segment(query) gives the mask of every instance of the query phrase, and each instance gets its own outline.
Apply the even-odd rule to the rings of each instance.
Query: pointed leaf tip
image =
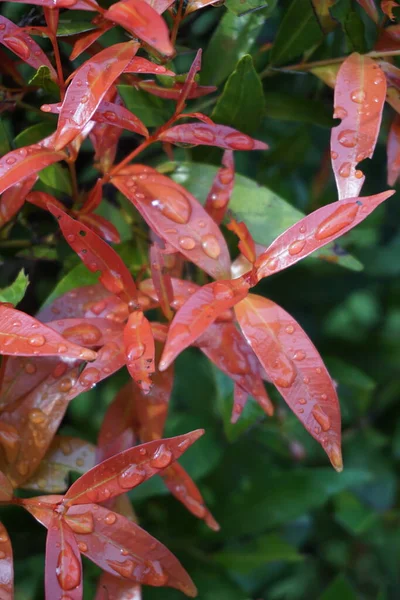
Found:
[[[339,473],[343,471],[343,462],[341,449],[339,445],[333,442],[329,448],[326,448],[326,451],[331,463],[335,470]]]

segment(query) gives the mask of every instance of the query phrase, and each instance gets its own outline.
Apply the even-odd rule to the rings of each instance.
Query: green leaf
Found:
[[[157,127],[163,125],[171,115],[170,102],[152,95],[142,90],[138,90],[130,85],[117,85],[118,89],[128,109],[132,112],[148,127]]]
[[[98,275],[89,271],[83,263],[79,263],[68,272],[57,284],[50,295],[46,300],[43,306],[45,306],[50,303],[63,294],[75,288],[94,284],[98,283]]]
[[[277,92],[272,91],[265,93],[266,115],[271,118],[286,121],[292,121],[303,122],[331,128],[335,125],[332,116],[332,110],[327,107],[323,102],[305,97],[295,96],[281,91]]]
[[[248,573],[257,568],[271,562],[296,562],[302,560],[303,557],[299,554],[296,548],[275,534],[268,534],[256,539],[247,544],[241,546],[237,549],[230,549],[224,550],[213,555],[213,560],[219,564],[232,571],[240,573]]]
[[[57,31],[57,37],[63,37],[70,36],[90,31],[96,29],[96,25],[93,25],[91,21],[75,21],[67,19],[60,18]]]
[[[339,22],[345,35],[349,52],[356,52],[365,53],[367,50],[365,38],[365,28],[360,16],[353,10],[353,6],[351,0],[339,0],[330,8],[330,12],[333,18]]]
[[[239,16],[244,16],[246,13],[251,11],[254,12],[258,10],[266,9],[265,16],[270,16],[274,10],[278,1],[276,0],[226,0],[225,5],[229,11]]]
[[[18,148],[34,144],[40,141],[55,131],[56,127],[56,117],[54,120],[54,125],[49,122],[44,122],[38,123],[29,127],[20,133],[14,138],[13,145]]]
[[[0,156],[2,156],[8,153],[11,149],[7,130],[3,119],[1,117],[0,119]]]
[[[245,222],[256,242],[265,246],[269,245],[277,236],[304,216],[302,212],[295,208],[282,198],[266,187],[258,185],[255,181],[241,175],[237,174],[235,178],[235,185],[229,208],[232,214],[237,220]],[[210,165],[191,163],[181,163],[172,175],[173,179],[188,189],[200,202],[204,203],[218,168]],[[344,267],[354,270],[361,270],[362,266],[360,262],[349,254],[338,252],[337,244],[330,244],[312,255],[315,257],[322,257],[326,260],[334,262]]]
[[[46,65],[41,65],[29,82],[29,85],[36,86],[40,88],[54,96],[59,97],[60,92],[58,87],[52,78],[50,70]]]
[[[347,579],[344,575],[338,575],[329,586],[321,596],[319,596],[319,600],[357,600],[358,596],[351,585]]]
[[[299,56],[304,52],[321,41],[323,34],[318,21],[315,16],[311,0],[294,0],[290,5],[284,16],[275,39],[271,52],[271,64],[276,65],[281,65]]]
[[[265,21],[265,13],[264,10],[238,17],[233,14],[228,12],[223,16],[210,41],[204,54],[201,76],[201,82],[206,85],[219,85],[232,73],[239,59],[250,52]]]
[[[55,191],[63,194],[72,195],[72,187],[69,173],[67,169],[58,163],[56,163],[47,167],[39,172],[39,178],[42,183],[50,189],[50,191]]]
[[[22,269],[13,283],[9,286],[0,290],[0,302],[7,302],[11,303],[15,306],[18,305],[24,296],[27,288],[29,284],[29,278]]]
[[[250,135],[254,133],[260,124],[265,112],[265,100],[261,81],[254,67],[251,55],[245,55],[238,63],[235,70],[230,76],[226,83],[223,91],[210,117],[217,123],[228,125]]]
[[[377,518],[377,515],[370,509],[362,504],[355,495],[348,492],[343,492],[336,498],[335,505],[335,518],[341,525],[351,533],[357,535],[366,531],[373,525]]]

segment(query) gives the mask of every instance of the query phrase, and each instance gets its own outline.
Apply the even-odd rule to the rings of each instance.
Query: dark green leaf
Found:
[[[334,121],[332,117],[332,109],[320,101],[287,93],[280,91],[278,92],[272,91],[265,93],[266,115],[271,118],[286,121],[295,121],[308,123],[330,128],[334,126]]]
[[[58,163],[54,163],[56,164],[51,165],[40,171],[39,176],[40,181],[52,191],[55,191],[63,194],[70,195],[72,194],[72,187],[69,173],[67,169]]]
[[[141,90],[138,90],[132,86],[128,85],[118,85],[118,89],[128,109],[133,113],[148,127],[158,127],[165,123],[171,114],[169,109],[170,103],[162,99]]]
[[[353,588],[347,579],[344,575],[338,575],[325,591],[319,598],[319,600],[357,600],[358,597]]]
[[[13,143],[16,148],[27,146],[38,142],[46,137],[55,131],[56,127],[56,119],[54,119],[54,126],[48,122],[44,122],[38,123],[29,127],[20,133],[16,136]]]
[[[36,86],[40,88],[54,96],[59,97],[59,89],[57,85],[52,78],[50,70],[46,65],[41,65],[29,82],[29,85]]]

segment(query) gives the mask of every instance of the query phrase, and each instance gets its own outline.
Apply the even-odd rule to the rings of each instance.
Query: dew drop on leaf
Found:
[[[105,523],[108,525],[112,525],[116,522],[117,518],[115,514],[116,513],[109,512],[104,519]]]
[[[196,243],[194,239],[188,236],[184,236],[179,239],[179,245],[182,249],[187,250],[191,250],[195,247]]]
[[[348,178],[350,176],[351,168],[351,164],[350,162],[346,162],[342,164],[339,169],[339,175],[344,178]]]
[[[215,136],[213,132],[208,129],[204,127],[195,127],[197,128],[193,128],[193,134],[196,139],[207,144],[212,144],[215,140]]]
[[[28,59],[30,55],[30,50],[26,42],[21,39],[11,35],[4,35],[3,40],[8,47],[17,55],[24,60]]]
[[[313,415],[315,419],[321,427],[322,430],[326,432],[330,429],[331,425],[330,420],[328,416],[318,404],[316,404],[313,409],[312,411],[312,415]]]
[[[65,543],[65,547],[60,553],[58,559],[56,571],[57,578],[62,589],[67,591],[75,588],[81,583],[81,566],[69,543]]]
[[[338,140],[341,145],[347,148],[353,148],[356,146],[357,142],[357,135],[356,131],[347,129],[340,132],[338,136]]]
[[[125,489],[130,489],[140,484],[144,480],[146,476],[146,472],[141,468],[135,465],[131,465],[124,470],[118,477],[118,482],[121,487]]]
[[[155,452],[153,456],[150,461],[150,465],[155,468],[160,469],[166,468],[171,462],[173,457],[171,451],[167,449],[165,445],[161,444]]]
[[[201,242],[202,244],[202,248],[206,255],[213,259],[217,259],[221,253],[221,249],[218,240],[213,234],[203,235]]]
[[[318,240],[322,240],[336,234],[346,227],[350,226],[356,218],[359,206],[355,203],[353,204],[348,204],[340,206],[339,208],[322,222],[316,230],[315,237]]]
[[[43,335],[39,334],[34,334],[29,338],[28,343],[32,346],[36,347],[40,347],[44,345],[46,343],[46,339]]]
[[[248,136],[239,132],[232,132],[225,136],[225,141],[229,147],[235,150],[250,150],[253,148],[254,144],[253,140]]]
[[[356,103],[361,104],[365,101],[366,95],[364,91],[364,90],[359,89],[353,91],[350,96],[351,100]]]
[[[129,559],[122,562],[107,560],[107,564],[117,573],[123,577],[130,578],[132,575],[134,567],[134,562]]]
[[[38,409],[32,409],[28,414],[29,421],[33,423],[34,424],[39,424],[43,423],[47,420],[47,416],[46,415],[42,410]]]

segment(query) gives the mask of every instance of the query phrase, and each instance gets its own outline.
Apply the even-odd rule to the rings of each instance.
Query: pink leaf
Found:
[[[206,200],[205,209],[218,225],[221,223],[225,215],[234,187],[234,165],[233,152],[230,150],[225,150],[222,160],[222,166],[218,171],[215,177],[211,188]]]
[[[254,139],[249,136],[234,129],[223,125],[193,124],[192,123],[175,126],[161,133],[158,139],[161,141],[182,144],[199,145],[214,146],[231,150],[243,151],[252,150],[265,150],[269,148],[265,143]]]
[[[79,549],[73,533],[65,521],[55,512],[48,529],[46,545],[45,578],[45,592],[46,600],[53,600],[66,597],[71,600],[82,600],[83,589],[82,580],[82,567]]]
[[[13,556],[11,542],[5,527],[0,522],[0,551],[2,554],[2,558],[0,564],[0,591],[2,600],[14,600],[14,581]]]
[[[152,384],[151,379],[151,374],[155,371],[154,361],[155,351],[154,340],[150,324],[141,311],[135,311],[130,314],[123,333],[125,352],[128,370],[132,378],[139,387],[145,392],[149,392]]]
[[[400,171],[400,116],[396,115],[393,121],[389,132],[387,144],[387,154],[388,184],[390,186],[394,186],[398,178]]]

